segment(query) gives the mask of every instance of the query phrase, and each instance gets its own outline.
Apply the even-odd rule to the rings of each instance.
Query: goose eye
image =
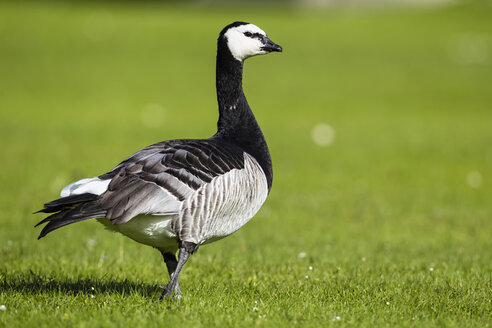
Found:
[[[252,37],[253,34],[250,32],[244,32],[244,35],[247,37]]]

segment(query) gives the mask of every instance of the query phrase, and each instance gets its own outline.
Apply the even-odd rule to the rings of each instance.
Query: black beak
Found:
[[[264,43],[264,47],[263,45],[262,50],[269,52],[282,52],[282,48],[281,46],[276,44],[273,42],[267,37],[265,37],[263,41]]]

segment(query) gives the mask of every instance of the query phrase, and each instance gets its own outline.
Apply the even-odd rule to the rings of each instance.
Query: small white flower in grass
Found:
[[[310,277],[307,275],[306,274],[305,279],[308,279]]]
[[[483,179],[481,173],[477,171],[470,171],[467,175],[466,179],[467,183],[470,187],[475,189],[479,188],[482,184]]]
[[[367,258],[363,257],[360,259],[364,262],[367,260],[365,259]]]
[[[332,321],[337,321],[341,320],[341,317],[340,316],[336,316],[332,318]]]
[[[93,287],[91,287],[91,290],[94,291],[96,289]]]
[[[330,145],[334,142],[335,136],[335,130],[329,125],[325,123],[321,123],[314,126],[311,132],[312,138],[315,143],[319,146],[321,146],[325,147]]]
[[[390,302],[388,301],[387,300],[386,305],[390,305]]]
[[[311,266],[308,267],[309,270],[313,270],[313,267]]]
[[[91,299],[95,298],[95,296],[94,295],[90,295]]]
[[[298,258],[304,258],[308,255],[304,252],[302,252],[298,254]]]
[[[435,268],[431,267],[430,266],[429,271],[433,272],[431,271],[434,271],[434,269]]]
[[[253,307],[252,310],[254,311],[258,311],[258,308],[257,307]]]
[[[0,305],[0,311],[6,311],[6,309],[7,309],[5,305]]]

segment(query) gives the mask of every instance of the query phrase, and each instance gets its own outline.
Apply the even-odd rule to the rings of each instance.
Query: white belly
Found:
[[[105,225],[107,229],[118,232],[140,243],[154,247],[165,249],[175,250],[178,248],[177,237],[175,233],[171,228],[171,223],[175,216],[166,216],[140,215],[123,224],[113,225],[107,218],[98,219],[99,222]]]

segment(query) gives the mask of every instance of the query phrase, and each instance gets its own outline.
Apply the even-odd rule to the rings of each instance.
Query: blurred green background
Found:
[[[392,3],[384,2],[319,2],[258,4],[199,2],[171,3],[149,2],[15,2],[0,2],[0,227],[0,326],[119,326],[123,325],[152,326],[185,324],[195,326],[435,326],[489,327],[491,322],[492,226],[492,1]],[[94,221],[68,226],[39,241],[33,225],[44,217],[31,214],[45,202],[55,199],[63,186],[75,180],[103,174],[133,152],[158,141],[176,138],[206,138],[215,133],[217,114],[215,91],[215,57],[217,36],[222,27],[235,20],[250,21],[265,30],[273,41],[283,46],[285,52],[246,60],[243,89],[269,143],[274,163],[274,185],[268,200],[256,217],[235,235],[201,249],[188,263],[180,279],[185,298],[180,302],[158,303],[158,286],[168,282],[162,261],[157,251],[106,231]]]

